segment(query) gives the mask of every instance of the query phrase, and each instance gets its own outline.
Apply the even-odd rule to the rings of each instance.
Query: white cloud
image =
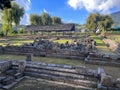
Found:
[[[30,0],[16,0],[14,1],[22,7],[24,7],[24,8],[26,11],[30,10],[31,2]]]
[[[76,10],[76,9],[80,9],[84,8],[89,12],[98,11],[99,12],[106,13],[110,12],[110,9],[117,8],[115,9],[120,10],[120,6],[119,3],[120,5],[120,0],[68,0],[68,2],[67,2],[69,6],[70,6]]]
[[[15,2],[21,6],[22,7],[24,7],[25,11],[25,13],[22,19],[21,20],[20,24],[24,25],[28,25],[29,23],[29,14],[26,12],[30,10],[31,6],[31,0],[16,0]]]
[[[21,20],[20,24],[23,25],[29,25],[30,23],[29,19],[30,20],[29,14],[25,13],[22,19]]]
[[[49,12],[45,9],[43,9],[43,12],[47,13]]]

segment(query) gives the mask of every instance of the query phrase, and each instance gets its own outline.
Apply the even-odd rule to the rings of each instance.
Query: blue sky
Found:
[[[47,11],[50,15],[54,16],[58,16],[61,17],[64,22],[71,22],[80,23],[84,23],[86,19],[87,15],[88,17],[88,13],[87,11],[83,9],[84,10],[80,9],[82,10],[75,10],[67,4],[66,0],[57,0],[57,3],[56,0],[39,0],[39,2],[34,1],[36,0],[31,0],[31,10],[28,12],[31,13],[39,14],[43,12],[43,11]]]
[[[44,11],[48,12],[51,16],[58,16],[62,18],[62,22],[63,21],[67,23],[73,22],[74,23],[83,24],[85,23],[87,18],[89,14],[94,12],[98,12],[106,14],[118,11],[119,9],[120,11],[120,4],[119,6],[120,0],[16,0],[17,3],[22,7],[24,7],[26,12],[22,20],[21,19],[21,24],[29,24],[29,15],[32,14],[40,14]]]

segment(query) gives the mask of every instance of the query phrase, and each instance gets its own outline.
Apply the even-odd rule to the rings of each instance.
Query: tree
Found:
[[[11,8],[11,1],[13,0],[0,0],[0,9],[9,8]]]
[[[43,12],[41,16],[43,25],[51,25],[52,23],[52,21],[51,17],[48,13],[44,12]]]
[[[7,37],[9,31],[11,30],[12,26],[12,10],[10,9],[5,8],[2,12],[3,16],[2,14],[2,26],[4,33],[5,31],[5,36]]]
[[[54,25],[63,23],[61,21],[61,18],[59,17],[52,17],[52,24]]]
[[[41,16],[36,14],[31,14],[30,17],[30,24],[33,25],[43,25]]]
[[[12,11],[12,16],[13,22],[16,26],[19,25],[20,21],[21,17],[22,18],[24,14],[24,8],[20,8],[20,6],[18,4],[14,3],[12,3],[12,9],[11,7]]]
[[[48,13],[44,12],[40,15],[35,14],[31,14],[30,17],[30,24],[33,25],[52,25],[61,24],[62,22],[60,17],[51,17]]]
[[[13,23],[17,26],[20,22],[21,17],[23,17],[24,13],[24,9],[19,7],[20,6],[15,3],[12,3],[11,8],[4,8],[2,11],[2,22],[3,30],[5,34],[6,38],[9,32],[12,28],[12,23]]]
[[[110,28],[113,23],[113,22],[112,18],[108,15],[98,14],[100,13],[96,13],[94,14],[90,14],[88,18],[87,17],[86,27],[90,30],[96,30],[98,28],[102,28],[103,30],[107,30],[105,29]]]

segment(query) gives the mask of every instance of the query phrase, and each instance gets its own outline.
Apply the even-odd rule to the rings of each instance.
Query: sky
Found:
[[[47,12],[52,16],[57,16],[61,17],[63,22],[68,23],[74,23],[83,24],[85,23],[87,18],[90,13],[99,12],[99,13],[108,14],[115,12],[120,10],[120,0],[16,0],[16,3],[20,5],[20,6],[25,8],[25,14],[23,18],[21,20],[21,24],[25,24],[26,25],[30,23],[29,19],[29,15],[32,14],[41,14],[43,12]]]

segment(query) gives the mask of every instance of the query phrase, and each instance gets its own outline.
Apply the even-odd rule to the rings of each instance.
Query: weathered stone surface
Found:
[[[119,77],[116,81],[117,86],[120,88],[120,79]]]
[[[24,61],[18,61],[19,72],[22,72],[20,73],[24,72],[26,65],[26,61],[22,60]]]
[[[101,76],[101,83],[103,86],[112,87],[113,87],[114,83],[113,78],[111,76],[107,75],[104,73],[102,73]]]
[[[2,83],[3,85],[7,85],[13,83],[15,80],[15,78],[11,76],[9,77],[8,77],[2,81]]]
[[[4,61],[6,60],[0,62],[0,72],[4,72],[10,68],[12,64],[12,62],[10,61]]]
[[[32,61],[33,55],[32,53],[28,53],[27,55],[26,53],[26,61]]]
[[[102,75],[100,74],[105,73],[104,69],[100,67],[98,69],[98,75]]]
[[[14,70],[8,70],[4,73],[6,74],[9,75],[13,75],[17,72]]]
[[[23,73],[17,73],[13,76],[15,76],[15,79],[19,79],[19,78],[23,77]]]

